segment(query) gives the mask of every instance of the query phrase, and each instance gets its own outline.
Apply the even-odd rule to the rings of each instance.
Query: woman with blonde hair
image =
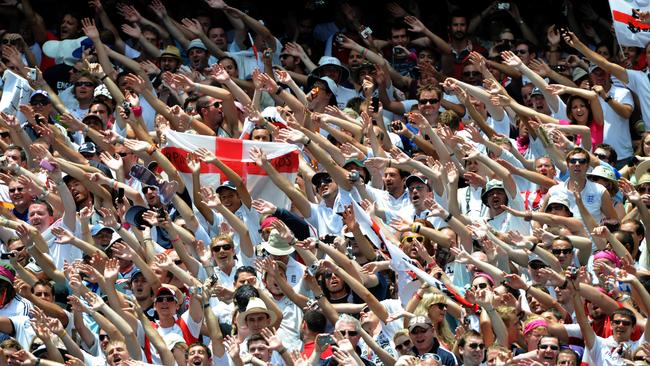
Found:
[[[426,316],[430,318],[432,322],[435,331],[435,335],[443,346],[449,350],[454,344],[455,340],[448,323],[445,319],[445,315],[447,314],[447,299],[442,293],[425,293],[413,313],[417,316]]]

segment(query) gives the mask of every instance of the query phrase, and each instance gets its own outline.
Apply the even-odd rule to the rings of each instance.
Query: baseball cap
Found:
[[[201,40],[197,38],[198,39],[193,39],[189,44],[187,49],[188,51],[194,48],[199,48],[204,50],[207,51],[207,48]]]
[[[411,318],[408,325],[408,330],[411,331],[415,328],[418,327],[425,328],[427,329],[432,327],[432,323],[430,319],[428,317],[422,316],[416,316],[412,318]]]
[[[92,142],[88,142],[81,144],[78,150],[79,154],[97,154],[97,150],[96,145]]]
[[[230,189],[236,191],[237,189],[237,187],[230,181],[228,180],[224,182],[221,185],[217,187],[216,192],[217,193],[219,193],[220,190],[225,189]]]
[[[50,100],[49,94],[47,91],[39,89],[32,92],[30,96],[30,101],[34,96],[39,95],[40,95]]]

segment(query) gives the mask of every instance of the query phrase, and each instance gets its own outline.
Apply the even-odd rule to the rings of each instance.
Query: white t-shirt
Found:
[[[29,316],[19,315],[10,317],[9,318],[13,325],[15,332],[14,337],[23,348],[29,350],[33,340],[36,334],[31,325]]]
[[[629,88],[639,96],[640,107],[645,126],[645,130],[650,130],[650,101],[647,97],[650,93],[650,81],[647,70],[641,71],[627,69],[626,70],[629,81],[627,85]]]
[[[629,124],[629,120],[620,116],[603,98],[598,98],[604,114],[604,137],[603,142],[612,146],[615,150],[619,160],[631,157],[634,153],[630,133]],[[634,108],[634,101],[631,93],[627,88],[623,88],[612,86],[608,94],[613,99],[620,103],[630,105]]]
[[[475,187],[469,186],[458,189],[457,194],[457,199],[460,210],[463,215],[467,216],[472,219],[480,219],[482,216],[481,211],[482,213],[483,206],[481,198],[482,187]]]
[[[586,348],[583,358],[583,362],[590,365],[607,366],[617,366],[626,365],[625,358],[617,352],[621,344],[615,341],[612,336],[605,338],[597,336],[596,335],[594,344],[592,348]],[[622,343],[624,349],[631,349],[630,353],[632,353],[643,343],[645,335],[642,335],[640,339],[636,341],[628,341]]]
[[[70,228],[66,226],[63,218],[56,221],[41,234],[48,246],[49,253],[54,264],[55,268],[63,268],[65,262],[71,263],[74,261],[83,257],[83,251],[71,244],[59,244],[55,242],[56,237],[51,233],[51,229],[57,227],[61,227],[73,233],[74,236],[81,237],[80,226],[78,220],[75,228]]]

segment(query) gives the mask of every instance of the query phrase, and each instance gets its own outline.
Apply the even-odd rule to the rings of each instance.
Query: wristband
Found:
[[[317,301],[324,297],[324,294],[322,293],[320,294],[315,296],[314,299]]]
[[[101,79],[99,80],[103,82],[108,76],[109,75],[105,74],[100,78]]]
[[[603,100],[607,103],[612,100],[612,97],[608,95],[608,96]]]
[[[36,197],[42,202],[49,193],[49,191],[45,188],[43,188],[42,192]]]
[[[146,152],[148,155],[152,155],[156,150],[157,148],[155,144],[151,144],[146,150]]]
[[[451,212],[450,211],[448,215],[444,220],[444,222],[448,223],[452,218],[453,216]]]
[[[302,145],[307,146],[311,143],[311,139],[307,137],[307,142]]]
[[[203,304],[203,308],[205,309],[210,307],[209,301],[208,303]]]
[[[136,118],[140,118],[142,115],[142,107],[140,106],[135,106],[137,107],[132,107],[131,110]]]
[[[280,86],[279,85],[275,93],[273,94],[277,95],[280,95],[284,90],[284,88]]]
[[[530,250],[531,253],[535,253],[534,252],[538,244],[537,243],[533,243],[533,244]]]
[[[282,349],[278,350],[278,353],[283,354],[287,351],[287,348],[286,347],[282,347]]]

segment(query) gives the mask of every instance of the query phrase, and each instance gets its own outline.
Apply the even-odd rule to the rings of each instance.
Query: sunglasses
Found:
[[[573,252],[573,248],[566,248],[562,249],[553,249],[551,250],[552,254],[557,255],[563,254],[566,255],[570,254]]]
[[[175,302],[176,300],[174,296],[168,295],[166,296],[161,296],[156,298],[155,301],[156,303],[165,302]]]
[[[612,324],[617,325],[629,326],[633,323],[631,321],[627,320],[622,320],[618,319],[620,320],[612,320]]]
[[[3,45],[8,45],[6,44],[15,45],[17,44],[17,40],[15,40],[3,39],[2,42]]]
[[[429,328],[426,329],[421,327],[417,327],[410,331],[411,334],[423,334],[427,332]]]
[[[518,49],[514,50],[514,53],[517,54],[528,54],[529,52],[528,50],[522,49]]]
[[[485,344],[481,343],[471,343],[467,346],[471,349],[477,350],[475,349],[483,350],[485,348]]]
[[[232,245],[231,244],[227,244],[225,245],[217,246],[213,246],[211,249],[212,251],[216,253],[222,251],[227,251],[232,249]]]
[[[435,98],[430,98],[432,99],[422,99],[418,100],[418,103],[422,105],[431,104],[431,105],[435,104],[439,102],[439,99]]]
[[[482,74],[478,71],[465,71],[467,72],[463,72],[463,76],[468,77],[475,76],[479,76]]]
[[[473,285],[472,288],[474,289],[486,289],[488,287],[488,283],[480,283],[476,285]]]
[[[45,106],[50,104],[50,101],[46,100],[33,100],[28,103],[32,106]]]
[[[555,210],[564,210],[566,207],[564,205],[560,204],[552,204],[548,206],[548,210],[552,211]]]
[[[571,158],[568,160],[570,164],[577,164],[582,165],[587,164],[588,160],[587,158]]]
[[[326,177],[317,182],[316,188],[317,187],[319,187],[324,184],[329,184],[333,182],[333,181],[331,177]]]
[[[345,330],[340,330],[339,332],[344,336],[349,337],[353,337],[358,336],[358,332],[357,331]]]
[[[395,345],[395,349],[397,350],[406,349],[412,348],[412,342],[409,340],[408,340],[403,343]]]
[[[131,154],[132,153],[126,152],[119,152],[121,153],[116,153],[121,157],[125,157]]]
[[[106,334],[100,334],[99,336],[99,340],[102,341],[110,339],[108,338],[110,337]]]
[[[432,304],[432,306],[434,305],[438,307],[439,310],[443,310],[447,309],[447,304],[445,303],[439,303],[435,304]]]
[[[9,193],[21,192],[23,191],[23,187],[17,187],[15,188],[10,188],[8,189]]]
[[[370,312],[370,310],[368,306],[366,306],[359,312],[362,313],[366,313]]]
[[[548,267],[547,266],[547,265],[543,263],[538,261],[534,261],[534,262],[529,263],[530,268],[534,270],[537,270]]]
[[[604,154],[593,154],[597,157],[602,160],[608,161],[609,160],[609,156]]]
[[[416,236],[410,236],[404,237],[401,241],[401,243],[406,243],[404,242],[411,243],[415,240],[416,240],[419,242],[423,242],[424,240],[424,236],[418,235]]]
[[[77,87],[83,87],[81,86],[88,87],[93,87],[95,86],[94,83],[90,82],[75,82],[74,86],[75,85]]]
[[[562,72],[566,71],[567,68],[566,65],[557,65],[553,66],[553,68],[555,71]]]
[[[649,193],[650,193],[650,186],[642,186],[637,188],[637,191],[642,194]]]
[[[5,138],[9,137],[10,135],[10,133],[8,132],[0,132],[0,137]]]
[[[542,350],[545,350],[550,348],[551,350],[555,351],[559,350],[559,346],[557,345],[544,344],[540,344],[538,348]]]

